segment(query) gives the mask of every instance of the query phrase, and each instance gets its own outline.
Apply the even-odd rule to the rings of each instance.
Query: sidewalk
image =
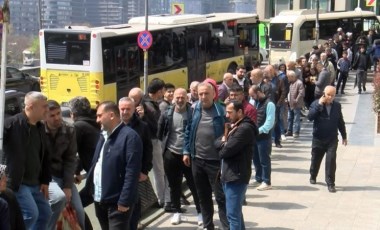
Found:
[[[309,172],[312,123],[303,118],[302,127],[300,138],[289,138],[283,142],[283,149],[273,148],[272,153],[272,180],[273,190],[259,191],[252,187],[248,187],[247,198],[248,205],[243,207],[246,229],[364,229],[380,229],[380,184],[379,180],[380,170],[380,135],[375,133],[375,115],[372,111],[371,96],[372,89],[371,80],[367,85],[367,93],[357,95],[357,89],[353,89],[353,83],[355,76],[351,74],[345,90],[346,95],[337,95],[337,100],[341,102],[348,135],[348,145],[345,147],[339,143],[337,158],[336,187],[338,193],[329,193],[324,180],[324,163],[322,163],[316,185],[309,185]],[[180,225],[170,225],[171,214],[164,214],[145,229],[199,229],[196,223],[196,213],[194,205],[186,207],[188,212],[182,215],[186,218]],[[216,224],[219,225],[218,217],[215,213],[214,218]]]

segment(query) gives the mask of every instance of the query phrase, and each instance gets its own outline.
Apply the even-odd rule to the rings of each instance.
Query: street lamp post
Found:
[[[316,14],[315,29],[315,45],[318,45],[319,35],[319,7],[320,9],[319,4],[319,0],[316,0]]]

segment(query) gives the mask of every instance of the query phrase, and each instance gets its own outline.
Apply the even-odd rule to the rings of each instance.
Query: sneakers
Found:
[[[312,178],[310,178],[309,182],[310,180],[310,184],[316,184],[316,179]]]
[[[283,147],[280,143],[276,143],[275,146],[278,148],[282,148]]]
[[[286,141],[287,140],[285,135],[283,133],[281,136],[281,141]]]
[[[181,213],[175,213],[172,218],[171,220],[171,224],[173,225],[177,225],[180,224],[181,220]]]
[[[197,220],[198,226],[202,226],[203,224],[203,218],[201,213],[198,213]]]
[[[298,138],[299,137],[299,133],[294,133],[293,136],[294,138]]]
[[[262,184],[256,189],[259,191],[263,191],[272,189],[272,186],[267,184],[264,182],[260,183]]]
[[[262,183],[255,180],[250,184],[248,184],[252,187],[257,187],[261,185]]]

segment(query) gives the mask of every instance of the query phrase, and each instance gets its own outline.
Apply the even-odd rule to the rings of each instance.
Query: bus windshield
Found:
[[[45,42],[46,58],[46,62],[50,64],[59,64],[82,65],[90,65],[90,33],[75,33],[77,34],[69,33],[65,33],[45,32]]]
[[[270,36],[273,42],[274,41],[289,41],[291,40],[292,30],[293,24],[291,23],[272,23],[274,24],[270,24]]]

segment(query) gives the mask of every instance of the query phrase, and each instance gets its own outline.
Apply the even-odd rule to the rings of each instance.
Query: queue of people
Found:
[[[249,183],[260,191],[272,190],[271,167],[272,145],[282,149],[281,142],[290,137],[299,138],[302,110],[309,110],[308,119],[314,121],[310,173],[310,183],[315,185],[322,159],[326,154],[326,183],[329,192],[335,192],[336,151],[339,131],[346,146],[347,142],[345,126],[340,104],[334,100],[336,93],[343,94],[350,68],[357,69],[358,92],[365,91],[366,73],[370,66],[370,57],[362,42],[353,56],[348,49],[338,50],[332,42],[320,47],[316,46],[310,54],[310,58],[301,57],[296,62],[280,63],[262,68],[256,66],[248,74],[244,65],[223,75],[223,82],[219,85],[212,79],[191,83],[189,91],[154,78],[149,84],[146,96],[140,88],[134,88],[117,102],[107,101],[100,103],[93,117],[88,98],[80,97],[73,98],[69,103],[72,124],[63,121],[60,105],[38,92],[29,92],[25,97],[25,111],[7,119],[4,126],[4,149],[6,166],[0,166],[0,212],[3,217],[0,223],[6,229],[55,229],[62,210],[69,206],[74,209],[79,227],[83,229],[92,229],[91,223],[83,209],[94,202],[95,212],[102,229],[138,229],[141,215],[141,195],[138,189],[144,181],[150,180],[148,173],[153,170],[153,182],[158,207],[172,213],[171,224],[180,225],[184,210],[181,206],[185,201],[182,194],[182,182],[185,177],[196,207],[197,224],[205,229],[215,229],[213,195],[218,206],[218,213],[222,229],[244,229],[244,219],[242,212],[247,187]],[[76,186],[86,178],[85,187],[78,193]],[[251,167],[252,163],[256,169],[253,174]],[[337,58],[331,58],[336,55],[342,55]],[[255,179],[250,183],[251,176]]]

